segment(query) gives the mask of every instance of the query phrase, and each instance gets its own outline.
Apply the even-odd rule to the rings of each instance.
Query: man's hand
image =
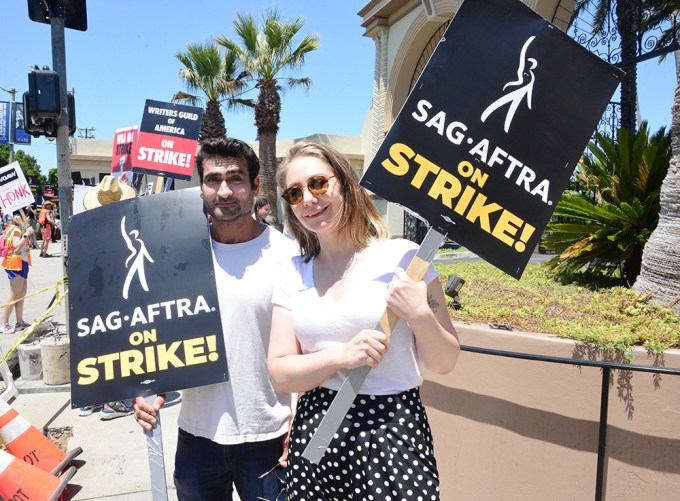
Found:
[[[287,466],[287,461],[290,441],[290,437],[292,428],[292,419],[289,423],[288,431],[283,438],[283,449],[282,454],[278,461],[279,465],[280,465],[284,468],[288,467]]]
[[[133,405],[135,418],[140,426],[146,431],[151,431],[158,421],[157,418],[159,412],[166,400],[166,394],[158,394],[154,402],[153,406],[146,401],[144,397],[136,397]]]

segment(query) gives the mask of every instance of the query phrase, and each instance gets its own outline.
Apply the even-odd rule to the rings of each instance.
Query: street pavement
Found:
[[[69,384],[46,385],[43,380],[27,381],[18,376],[15,381],[20,393],[9,403],[22,417],[39,430],[69,428],[73,435],[67,443],[67,452],[80,447],[84,450],[72,463],[78,470],[64,492],[63,500],[79,500],[112,499],[124,501],[152,500],[146,437],[131,415],[107,421],[100,420],[98,412],[86,417],[78,416],[78,409],[71,409]],[[33,265],[29,272],[27,296],[44,289],[49,289],[25,300],[24,321],[31,323],[46,310],[55,293],[55,286],[63,275],[60,242],[50,245],[48,252],[53,257],[40,259],[38,251],[32,251]],[[168,394],[169,399],[161,413],[161,426],[168,499],[177,500],[172,480],[173,466],[177,432],[177,417],[181,400],[179,391]],[[46,321],[53,323],[60,332],[67,332],[66,319],[67,298],[51,312]],[[10,335],[0,334],[0,351],[5,354],[20,337],[21,332]],[[0,300],[3,305],[8,296],[9,288],[7,279],[4,275],[0,280]],[[0,382],[0,392],[3,388],[4,382]],[[16,322],[13,314],[10,322]]]

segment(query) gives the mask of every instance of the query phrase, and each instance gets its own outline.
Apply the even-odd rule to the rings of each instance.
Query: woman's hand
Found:
[[[386,334],[375,330],[369,330],[367,329],[362,331],[341,347],[342,364],[345,368],[350,369],[366,365],[375,368],[380,362],[389,348],[389,339]]]
[[[396,314],[411,324],[413,322],[430,314],[430,308],[428,304],[427,293],[427,285],[422,281],[414,282],[406,273],[402,268],[396,268],[394,276],[387,288],[386,301],[389,308]]]
[[[410,279],[403,269],[398,268],[393,279],[387,289],[386,300],[388,307],[396,314],[408,322],[415,336],[419,362],[423,367],[439,374],[446,374],[453,369],[460,351],[460,345],[456,331],[452,324],[441,284],[438,279],[432,280],[428,285],[421,281],[417,283]]]

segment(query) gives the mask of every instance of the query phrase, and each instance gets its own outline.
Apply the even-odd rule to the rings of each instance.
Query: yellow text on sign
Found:
[[[187,339],[166,344],[153,344],[138,348],[92,357],[85,358],[78,363],[79,385],[87,385],[95,383],[101,378],[107,381],[136,375],[140,375],[218,361],[216,335]],[[131,333],[129,340],[133,346],[156,341],[156,329]]]
[[[469,161],[461,161],[457,166],[455,175],[437,165],[415,151],[405,143],[395,143],[389,147],[389,158],[384,159],[381,164],[387,171],[396,176],[407,176],[412,186],[417,189],[427,191],[427,195],[479,227],[483,230],[520,253],[525,251],[527,242],[535,230],[533,226],[499,204],[494,202],[487,203],[487,196],[480,191],[488,181],[488,174],[476,169]]]

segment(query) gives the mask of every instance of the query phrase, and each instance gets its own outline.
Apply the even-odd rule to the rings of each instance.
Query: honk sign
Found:
[[[564,190],[575,167],[622,76],[622,72],[587,51],[554,26],[520,2],[503,0],[477,0],[463,2],[360,181],[365,188],[424,220],[435,230],[446,235],[513,277],[520,278]]]

